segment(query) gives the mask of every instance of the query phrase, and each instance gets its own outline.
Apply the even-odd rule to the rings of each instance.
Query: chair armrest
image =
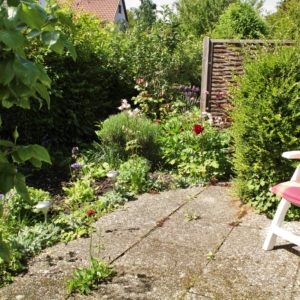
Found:
[[[300,151],[290,151],[282,153],[282,157],[289,159],[300,159]]]

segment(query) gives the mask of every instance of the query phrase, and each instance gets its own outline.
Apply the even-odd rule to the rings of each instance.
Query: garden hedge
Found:
[[[255,59],[245,65],[245,75],[238,81],[238,86],[233,92],[233,103],[234,107],[232,115],[234,121],[231,132],[235,143],[235,149],[234,166],[236,174],[236,187],[243,200],[254,205],[259,212],[264,212],[271,216],[278,202],[277,198],[269,192],[269,187],[281,181],[289,180],[294,170],[295,163],[281,157],[282,152],[292,150],[300,149],[300,84],[300,55],[298,47],[288,47],[276,47],[272,52],[259,54]],[[300,217],[299,210],[292,210],[288,217]]]
[[[33,60],[41,62],[46,66],[49,76],[52,80],[51,95],[51,105],[50,110],[45,106],[40,109],[38,105],[33,105],[30,111],[17,108],[12,108],[8,110],[1,108],[0,112],[3,118],[4,129],[2,128],[2,136],[9,136],[17,125],[20,135],[18,143],[22,144],[35,143],[44,145],[49,149],[52,156],[56,153],[69,151],[73,145],[91,142],[95,137],[95,122],[106,118],[111,114],[116,113],[121,98],[133,96],[134,88],[133,76],[126,66],[126,62],[120,61],[122,49],[117,45],[113,45],[111,41],[116,33],[112,30],[100,27],[99,21],[83,14],[73,21],[73,30],[67,29],[71,39],[76,48],[78,59],[74,62],[68,55],[62,56],[47,51],[38,45],[34,45],[28,50]]]

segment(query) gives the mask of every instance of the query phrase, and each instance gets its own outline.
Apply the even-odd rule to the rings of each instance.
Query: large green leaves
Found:
[[[0,30],[0,41],[2,42],[8,47],[12,49],[17,49],[23,46],[25,41],[25,40],[23,36],[19,31],[13,30],[7,30],[4,29]]]
[[[38,161],[42,161],[51,164],[51,160],[48,152],[44,147],[37,145],[29,145],[27,146],[16,146],[15,152],[13,153],[13,157],[16,162],[21,163],[22,163],[29,160],[34,159]]]
[[[12,59],[9,59],[5,61],[0,61],[0,71],[1,69],[0,76],[0,84],[7,85],[11,82],[14,76],[13,61]]]
[[[17,173],[17,169],[14,165],[7,163],[0,163],[0,194],[6,194],[9,190],[13,188],[15,183],[15,177]]]
[[[76,54],[74,48],[68,41],[61,32],[62,24],[71,20],[64,20],[61,14],[56,15],[56,8],[52,5],[50,14],[37,3],[29,1],[11,0],[7,0],[5,4],[0,0],[0,48],[1,52],[0,59],[0,105],[5,108],[8,109],[15,105],[25,109],[30,109],[31,99],[37,99],[41,106],[45,101],[50,107],[50,101],[49,90],[51,83],[44,66],[28,59],[24,50],[36,39],[39,47],[41,44],[62,55],[66,48],[75,60]],[[17,170],[17,165],[29,162],[36,167],[41,167],[42,162],[51,164],[51,160],[47,151],[44,147],[37,145],[20,146],[16,145],[18,134],[17,129],[13,135],[13,142],[5,140],[0,140],[0,194],[6,194],[11,188],[15,187],[18,193],[25,199],[29,199],[24,176]],[[0,234],[0,258],[8,259],[8,247],[4,244]],[[0,119],[0,126],[2,126],[1,117]]]
[[[23,2],[21,5],[20,17],[22,21],[24,21],[30,28],[35,29],[40,29],[45,25],[46,25],[48,18],[46,11],[36,4],[28,2]]]

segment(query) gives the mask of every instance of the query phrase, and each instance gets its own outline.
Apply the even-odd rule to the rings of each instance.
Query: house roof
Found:
[[[75,7],[75,9],[81,9],[89,13],[94,15],[100,19],[103,20],[107,20],[113,22],[114,22],[120,0],[77,0],[72,3]],[[128,20],[127,16],[125,3],[124,0],[121,0],[125,11],[126,20]]]

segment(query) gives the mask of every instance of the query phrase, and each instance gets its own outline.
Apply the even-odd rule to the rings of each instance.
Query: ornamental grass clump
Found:
[[[104,147],[112,149],[116,157],[118,157],[125,161],[132,155],[135,154],[142,156],[149,160],[151,163],[156,164],[159,162],[160,158],[159,144],[158,139],[160,135],[160,125],[141,115],[136,114],[132,115],[128,112],[124,111],[107,119],[97,127],[101,128],[96,133],[101,142]]]
[[[288,47],[278,47],[271,52],[263,52],[254,60],[245,65],[245,73],[238,83],[238,87],[233,92],[233,124],[231,132],[235,144],[234,165],[236,176],[235,185],[239,195],[244,201],[253,204],[259,212],[265,212],[268,216],[272,216],[279,200],[268,191],[271,186],[279,182],[289,180],[293,173],[296,162],[282,158],[281,154],[285,151],[300,149],[300,103],[299,99],[300,91],[300,57],[299,48],[290,46]],[[289,210],[289,217],[300,217],[299,210]]]

